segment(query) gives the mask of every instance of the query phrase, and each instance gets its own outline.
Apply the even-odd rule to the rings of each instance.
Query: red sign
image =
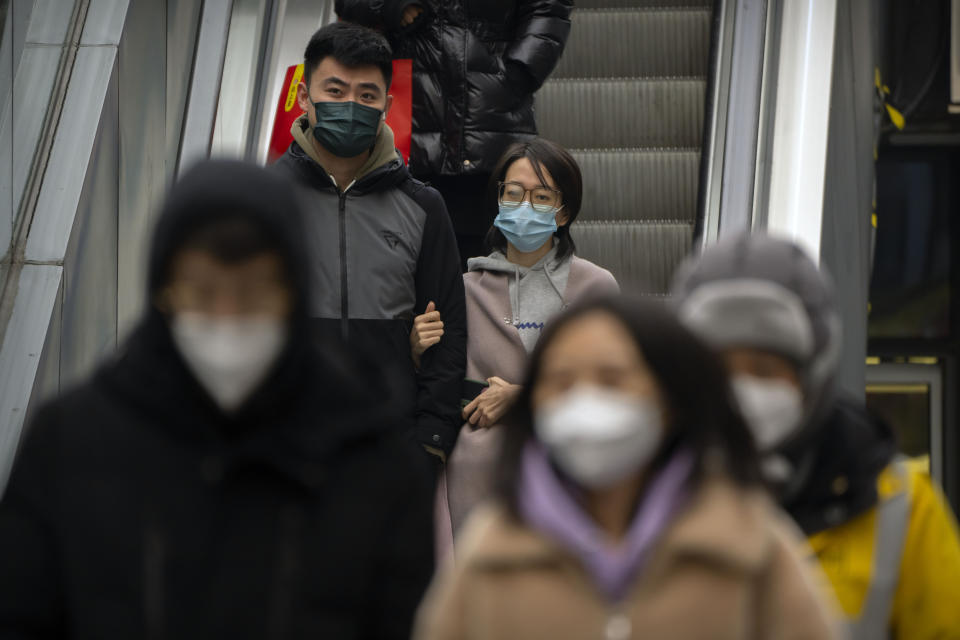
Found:
[[[396,147],[400,152],[405,162],[409,162],[412,130],[412,59],[407,59],[393,60],[393,77],[390,92],[393,97],[392,105],[386,117],[386,122],[394,132]]]
[[[408,59],[393,60],[393,77],[390,93],[393,97],[393,103],[385,121],[394,132],[396,148],[400,151],[405,162],[409,160],[412,129],[412,61]],[[297,100],[297,88],[303,77],[303,64],[288,67],[283,84],[283,89],[277,103],[276,114],[268,152],[268,163],[272,163],[285,153],[293,139],[290,130],[296,120],[303,112],[299,107]]]

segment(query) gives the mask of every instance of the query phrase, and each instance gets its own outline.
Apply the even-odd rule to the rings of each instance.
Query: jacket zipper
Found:
[[[341,337],[345,342],[348,338],[348,297],[346,231],[346,193],[342,191],[339,195],[339,239],[340,261],[341,317]]]
[[[467,55],[467,37],[464,37],[461,54],[462,68],[461,72],[462,76],[465,80],[462,95],[462,118],[460,123],[459,132],[458,166],[454,168],[455,174],[460,175],[464,173],[464,161],[467,160],[465,148],[465,126],[469,119],[469,92],[466,81],[468,72]],[[469,20],[464,8],[464,19]]]

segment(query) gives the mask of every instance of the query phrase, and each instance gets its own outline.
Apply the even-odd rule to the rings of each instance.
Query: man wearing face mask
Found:
[[[432,572],[431,520],[432,478],[408,455],[397,455],[406,446],[393,432],[394,415],[368,392],[369,375],[334,345],[318,346],[311,334],[306,251],[299,208],[290,184],[262,169],[238,162],[218,161],[196,166],[175,185],[157,227],[151,252],[148,312],[118,355],[100,369],[92,379],[39,411],[23,445],[0,509],[0,636],[7,638],[408,638],[414,610]]]
[[[400,405],[401,421],[397,426],[428,450],[431,460],[440,460],[451,450],[459,428],[459,400],[465,369],[466,326],[464,292],[454,235],[441,197],[435,190],[412,178],[394,146],[393,133],[383,120],[392,103],[389,93],[393,57],[385,37],[370,29],[350,23],[335,23],[322,28],[311,38],[304,55],[304,81],[298,88],[298,103],[306,113],[291,127],[294,141],[276,166],[300,185],[307,216],[306,238],[310,248],[310,273],[314,296],[309,312],[317,335],[344,341],[352,351],[373,359],[389,381],[389,393]],[[423,358],[417,370],[410,355],[408,336],[415,314],[424,311],[430,303],[444,314],[445,342]]]
[[[840,396],[834,381],[843,332],[829,279],[797,245],[756,234],[729,239],[712,246],[680,269],[672,287],[680,320],[722,352],[732,377],[732,388],[763,455],[766,474],[781,503],[805,533],[833,587],[854,640],[886,637],[907,640],[960,637],[960,611],[956,606],[960,576],[960,547],[956,522],[930,477],[908,466],[897,454],[891,429],[868,414],[862,404]]]

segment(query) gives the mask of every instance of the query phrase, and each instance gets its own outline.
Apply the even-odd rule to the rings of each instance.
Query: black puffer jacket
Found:
[[[336,8],[339,18],[386,30],[397,58],[412,58],[414,66],[413,110],[413,135],[409,168],[415,176],[456,175],[464,173],[490,173],[505,148],[512,142],[533,137],[537,132],[534,116],[533,94],[545,81],[561,57],[569,32],[573,0],[337,0]],[[400,27],[404,8],[418,3],[426,10],[411,26]]]
[[[382,410],[349,358],[334,347],[314,348],[306,315],[306,253],[302,231],[294,219],[294,188],[258,169],[222,162],[207,165],[181,181],[155,237],[151,282],[157,287],[185,230],[205,217],[213,203],[253,218],[276,242],[294,273],[297,309],[289,345],[269,378],[233,418],[223,414],[189,373],[173,343],[166,319],[152,308],[120,354],[83,385],[40,411],[27,437],[0,508],[0,638],[200,639],[221,638],[409,638],[413,612],[432,572],[432,485],[417,452],[390,436],[396,417]]]

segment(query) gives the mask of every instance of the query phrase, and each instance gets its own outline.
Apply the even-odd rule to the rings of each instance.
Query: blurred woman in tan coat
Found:
[[[818,577],[798,553],[800,536],[765,495],[749,433],[732,400],[725,375],[716,358],[658,305],[606,299],[575,308],[553,322],[544,332],[533,353],[522,393],[507,420],[495,502],[476,511],[467,525],[456,562],[438,576],[419,614],[417,640],[542,638],[773,639],[827,639],[837,637],[831,607],[820,598]]]

